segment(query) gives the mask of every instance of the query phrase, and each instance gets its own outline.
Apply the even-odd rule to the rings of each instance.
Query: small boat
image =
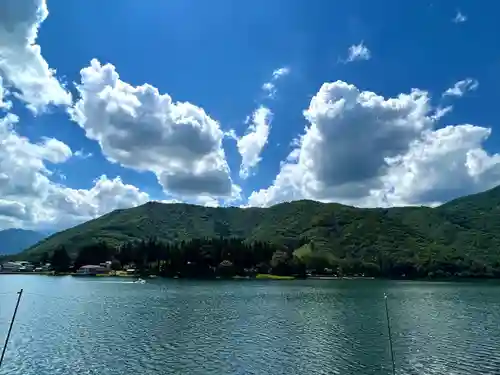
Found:
[[[146,282],[144,279],[138,278],[138,279],[134,281],[134,283],[143,284],[147,283]]]

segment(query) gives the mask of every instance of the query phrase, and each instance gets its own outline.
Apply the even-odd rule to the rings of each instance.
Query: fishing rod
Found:
[[[23,289],[21,289],[18,293],[17,291],[18,296],[12,319],[10,323],[9,329],[6,338],[0,359],[0,368],[1,368],[7,347],[10,336],[13,326],[22,295],[23,293]]]
[[[389,340],[391,356],[392,366],[392,374],[395,375],[396,371],[395,370],[395,363],[394,356],[392,339],[390,322],[388,304],[387,298],[387,294],[384,293],[384,297],[386,314],[387,323]]]

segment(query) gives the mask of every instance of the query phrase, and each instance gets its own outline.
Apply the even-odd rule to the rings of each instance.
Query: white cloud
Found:
[[[0,199],[0,217],[5,217],[22,220],[27,217],[27,210],[25,205],[19,202],[4,199]]]
[[[371,53],[369,49],[365,46],[363,42],[359,43],[361,44],[355,45],[351,45],[348,50],[348,57],[346,62],[351,62],[365,60],[369,60],[371,57]]]
[[[220,205],[219,204],[218,200],[213,198],[214,197],[206,196],[199,196],[195,198],[194,204],[201,205],[207,207],[217,207]]]
[[[9,94],[8,89],[7,91],[3,85],[3,79],[0,75],[0,110],[7,110],[11,109],[12,105],[12,102],[8,100],[6,100],[6,96],[10,95]]]
[[[77,150],[74,154],[75,157],[82,159],[87,159],[93,156],[93,154],[91,153],[87,153],[83,150]]]
[[[276,88],[276,84],[278,80],[287,75],[291,72],[289,67],[283,67],[273,71],[271,81],[267,82],[262,85],[262,89],[267,95],[271,99],[275,97],[277,92]]]
[[[207,207],[219,207],[220,203],[218,199],[216,199],[211,196],[201,195],[195,197],[186,199],[186,198],[179,199],[175,198],[166,199],[160,200],[156,200],[156,202],[166,204],[190,204],[199,205]]]
[[[398,204],[416,204],[435,205],[454,197],[460,196],[492,188],[500,182],[500,155],[489,156],[480,145],[489,137],[491,130],[487,128],[470,125],[457,125],[426,132],[421,139],[416,140],[412,143],[408,152],[388,160],[389,170],[387,174],[382,177],[386,186],[388,201]]]
[[[248,177],[251,170],[256,167],[261,160],[260,156],[263,149],[267,142],[270,130],[270,125],[272,118],[272,112],[268,108],[261,106],[253,113],[250,126],[248,128],[246,134],[237,140],[237,146],[242,159],[239,176],[244,179]]]
[[[467,21],[467,16],[463,14],[459,11],[457,11],[455,16],[452,21],[455,23],[462,23]]]
[[[261,160],[261,153],[268,140],[273,113],[270,109],[265,106],[261,105],[252,113],[252,116],[248,116],[245,122],[247,124],[251,122],[242,138],[237,136],[234,130],[228,131],[225,135],[237,141],[238,150],[242,158],[239,175],[243,179],[247,179],[251,171],[255,168]],[[267,98],[274,99],[277,92],[276,86],[276,82],[283,77],[290,74],[290,67],[283,67],[273,71],[271,80],[263,84],[262,88],[267,94]]]
[[[184,203],[183,201],[176,199],[164,199],[162,200],[156,200],[152,201],[155,202],[165,204],[180,204]]]
[[[273,71],[272,76],[274,81],[279,79],[280,78],[289,74],[290,72],[290,68],[286,67],[282,67]]]
[[[102,65],[94,58],[90,66],[81,70],[81,83],[77,87],[81,97],[70,111],[72,117],[85,131],[87,137],[97,141],[108,160],[139,171],[150,171],[156,174],[159,182],[169,194],[185,196],[206,195],[216,197],[230,197],[237,188],[233,187],[228,166],[222,146],[223,133],[220,128],[219,123],[206,114],[204,110],[188,102],[173,102],[169,94],[160,94],[156,88],[148,84],[136,87],[120,80],[114,66],[110,64]]]
[[[466,78],[466,79],[456,82],[453,87],[449,88],[443,93],[443,97],[448,96],[461,97],[467,92],[471,91],[475,91],[479,87],[479,83],[477,80],[470,78]]]
[[[41,24],[48,16],[46,0],[1,0],[0,5],[0,71],[7,84],[11,85],[20,91],[16,95],[27,103],[29,108],[35,112],[41,110],[48,104],[61,105],[69,105],[71,101],[71,96],[62,86],[55,76],[55,71],[50,68],[42,56],[40,46],[36,44],[38,30]]]
[[[299,161],[304,163],[308,170],[312,172],[311,178],[316,182],[308,190],[316,190],[324,194],[338,196],[365,196],[369,190],[378,186],[377,176],[385,169],[385,158],[399,155],[408,149],[410,141],[416,138],[423,130],[431,127],[433,121],[427,116],[430,111],[429,99],[426,92],[415,90],[408,94],[402,94],[396,98],[386,99],[371,92],[361,92],[354,86],[341,81],[323,85],[304,114],[310,125],[301,141],[301,149]],[[331,186],[336,191],[329,191]]]
[[[40,228],[57,228],[66,227],[101,215],[117,208],[131,207],[146,202],[149,198],[147,194],[130,185],[124,184],[119,177],[112,180],[103,175],[94,182],[94,186],[90,189],[73,189],[54,183],[50,180],[52,173],[47,164],[62,164],[73,155],[71,149],[65,144],[53,138],[46,138],[36,144],[21,136],[15,131],[14,126],[19,120],[17,116],[9,114],[0,120],[0,229],[11,227]]]
[[[436,130],[437,120],[443,115],[443,109],[432,110],[427,92],[417,90],[392,98],[386,99],[371,92],[362,91],[344,82],[338,81],[333,83],[325,83],[312,99],[309,107],[304,114],[309,123],[297,146],[282,164],[280,172],[271,186],[252,193],[247,204],[254,206],[266,206],[285,201],[307,198],[323,201],[333,201],[360,206],[386,206],[410,204],[435,204],[458,196],[483,190],[500,183],[500,156],[487,154],[481,143],[490,135],[490,130],[479,126],[465,125],[450,126]]]
[[[276,94],[276,91],[274,83],[270,82],[267,82],[262,85],[263,92],[264,90],[270,98],[274,98]]]
[[[91,189],[73,189],[66,187],[55,185],[47,196],[43,204],[45,210],[42,222],[57,226],[65,225],[69,222],[75,223],[97,217],[116,209],[133,207],[145,203],[150,200],[148,194],[140,191],[137,187],[128,184],[124,184],[120,177],[109,179],[106,175],[102,175],[92,182],[94,183]]]
[[[435,113],[432,117],[433,120],[437,121],[441,119],[441,118],[445,116],[453,110],[453,106],[449,105],[451,106],[441,107],[437,107]]]

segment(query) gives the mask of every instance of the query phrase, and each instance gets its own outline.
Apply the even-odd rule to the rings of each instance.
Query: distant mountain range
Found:
[[[153,237],[171,243],[203,238],[237,237],[249,242],[264,241],[285,246],[304,256],[326,256],[332,265],[339,261],[374,263],[381,267],[400,267],[399,273],[407,273],[407,268],[416,271],[438,269],[451,274],[465,270],[474,274],[488,274],[492,272],[500,278],[500,186],[485,192],[460,198],[435,208],[423,207],[406,207],[362,209],[334,203],[327,204],[304,200],[280,204],[267,208],[246,208],[224,207],[214,208],[183,204],[166,204],[151,202],[135,208],[117,210],[101,217],[52,235],[25,250],[18,257],[24,259],[39,259],[44,252],[50,253],[63,245],[73,258],[82,247],[101,241],[114,247],[127,242]],[[23,246],[17,241],[16,248],[5,244],[4,248],[20,250]],[[24,233],[19,236],[24,240],[29,240]],[[29,241],[35,242],[36,234]]]
[[[16,254],[37,243],[47,236],[45,234],[30,230],[11,228],[13,229],[0,230],[0,256],[5,255]]]

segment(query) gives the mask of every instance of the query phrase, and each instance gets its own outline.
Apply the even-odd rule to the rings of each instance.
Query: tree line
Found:
[[[146,240],[127,242],[118,247],[112,247],[102,241],[81,247],[73,261],[64,246],[56,249],[51,257],[46,253],[42,256],[41,262],[51,261],[54,271],[59,272],[77,271],[82,265],[97,264],[111,260],[111,268],[117,270],[130,266],[142,273],[153,273],[161,276],[172,277],[206,278],[218,276],[226,277],[237,276],[249,276],[259,273],[267,273],[285,276],[292,275],[303,278],[309,273],[320,275],[357,276],[396,278],[445,278],[449,277],[474,278],[500,278],[500,261],[490,265],[478,260],[471,260],[459,256],[421,259],[401,256],[397,258],[379,254],[368,261],[354,257],[335,258],[331,253],[313,250],[298,257],[294,255],[294,247],[264,242],[255,242],[249,243],[239,238],[209,238],[171,243],[151,238]],[[311,243],[304,239],[300,245]]]
[[[111,260],[111,268],[117,270],[130,266],[135,268],[142,273],[153,273],[163,276],[172,277],[176,276],[183,277],[246,276],[258,273],[271,273],[277,275],[285,275],[305,276],[306,266],[300,259],[294,256],[292,251],[284,246],[261,242],[246,243],[244,240],[235,238],[197,239],[175,243],[169,243],[152,238],[144,240],[128,242],[116,248],[102,242],[91,244],[81,248],[72,262],[64,245],[56,249],[50,259],[46,253],[43,258],[50,261],[54,270],[58,272],[76,271],[83,265],[94,265]]]

